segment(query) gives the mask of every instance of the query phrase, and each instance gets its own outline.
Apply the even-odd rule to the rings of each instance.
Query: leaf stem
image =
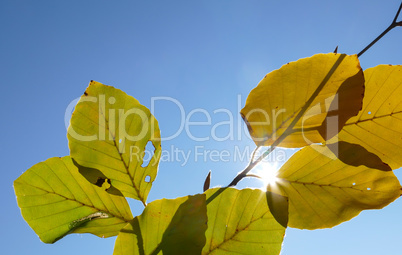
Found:
[[[228,187],[232,186],[236,186],[239,181],[248,176],[251,176],[247,174],[260,162],[273,151],[276,147],[276,145],[280,143],[285,137],[283,134],[269,147],[270,148],[266,151],[256,160],[255,161],[251,160],[248,166],[241,172],[236,176],[228,186]],[[258,145],[257,149],[259,147]],[[280,138],[283,137],[282,139]]]
[[[399,15],[402,8],[402,1],[397,12],[392,22],[389,26],[388,28],[387,28],[376,38],[368,45],[361,51],[356,55],[359,57],[364,53],[378,41],[391,30],[396,27],[398,26],[402,26],[402,21],[397,22],[397,19]]]
[[[251,161],[250,159],[250,164],[254,161],[255,155],[258,150],[261,146],[257,146],[254,150],[252,154]]]

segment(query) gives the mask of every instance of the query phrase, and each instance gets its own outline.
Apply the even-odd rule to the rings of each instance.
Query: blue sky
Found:
[[[341,53],[356,54],[389,25],[399,5],[399,0],[311,1],[115,1],[43,1],[2,0],[0,4],[0,64],[2,97],[0,109],[2,142],[1,149],[2,168],[1,189],[3,228],[0,240],[3,254],[112,254],[115,238],[102,239],[89,235],[70,235],[53,245],[43,244],[20,216],[11,182],[33,165],[50,157],[69,155],[64,117],[67,106],[84,92],[90,80],[95,80],[118,88],[133,96],[149,108],[154,97],[154,111],[164,138],[179,130],[182,117],[178,105],[166,100],[155,100],[155,97],[171,97],[183,107],[186,118],[193,109],[203,109],[211,115],[211,125],[190,128],[192,136],[205,137],[211,136],[211,126],[227,119],[227,115],[215,110],[226,109],[234,115],[234,140],[217,141],[213,139],[197,142],[190,138],[188,132],[181,132],[179,136],[162,144],[164,150],[179,149],[189,151],[200,145],[203,150],[227,150],[232,153],[237,149],[255,148],[246,136],[238,113],[251,89],[269,72],[289,62],[318,53],[332,52],[338,44]],[[282,254],[290,255],[341,254],[399,254],[402,249],[400,230],[402,226],[402,203],[400,199],[383,210],[366,211],[356,218],[332,229],[312,231],[288,229]],[[172,198],[202,192],[202,185],[208,171],[212,170],[212,186],[227,185],[248,162],[239,160],[219,161],[209,158],[205,161],[192,155],[188,162],[174,160],[161,162],[157,179],[147,201],[165,197]],[[396,28],[360,58],[363,69],[382,64],[402,64],[402,52],[399,45],[402,40],[402,28]],[[199,112],[190,117],[192,121],[205,121],[207,117]],[[218,137],[225,137],[228,131],[223,126],[215,130]],[[139,203],[131,202],[134,215],[141,212]],[[241,182],[240,187],[262,184],[256,182]],[[402,179],[401,171],[395,173]]]

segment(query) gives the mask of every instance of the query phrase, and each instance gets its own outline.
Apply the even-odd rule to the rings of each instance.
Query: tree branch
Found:
[[[397,19],[399,15],[402,8],[402,1],[397,12],[392,22],[388,28],[387,28],[376,38],[360,52],[356,55],[359,57],[364,53],[378,41],[391,30],[396,27],[398,26],[402,26],[402,21],[397,22]]]

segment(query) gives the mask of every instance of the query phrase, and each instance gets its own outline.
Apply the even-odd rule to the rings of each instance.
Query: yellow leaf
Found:
[[[314,143],[321,143],[336,135],[350,117],[356,115],[361,108],[364,89],[364,77],[357,56],[329,53],[331,54],[319,54],[290,63],[266,75],[264,79],[250,93],[247,99],[245,107],[241,110],[241,114],[247,125],[251,135],[256,144],[268,146],[283,134],[285,135],[278,146],[290,148],[301,147]]]
[[[111,188],[107,191],[112,194],[117,190],[124,195],[141,201],[145,204],[147,196],[156,177],[158,165],[161,153],[160,133],[157,121],[147,108],[141,104],[135,99],[122,91],[91,80],[91,82],[75,108],[68,131],[68,137],[71,157],[77,162],[81,172],[89,181],[92,177],[92,183],[96,183],[97,179],[110,180]],[[145,149],[148,142],[152,142],[154,148],[153,155],[146,154]],[[144,165],[144,158],[149,158],[149,163]]]
[[[268,186],[268,190],[287,196],[289,200],[289,226],[302,229],[312,229],[333,227],[358,215],[364,209],[381,209],[402,195],[400,183],[388,165],[384,164],[379,157],[359,145],[342,142],[326,146],[320,145],[313,145],[303,148],[292,156],[281,168],[277,174],[277,183]]]
[[[260,190],[245,189],[239,190],[232,188],[214,188],[206,190],[207,202],[208,228],[205,233],[206,239],[206,243],[202,251],[203,255],[211,254],[220,255],[226,254],[279,255],[281,249],[287,222],[278,222],[274,214],[281,215],[278,219],[283,219],[287,212],[287,206],[284,206],[283,197],[273,194],[264,192]],[[268,202],[276,199],[280,200],[268,206]]]
[[[338,134],[339,140],[347,141],[353,143],[357,143],[376,154],[385,162],[390,165],[392,169],[396,169],[402,166],[402,66],[380,65],[373,68],[367,69],[364,73],[366,81],[366,90],[362,109],[357,116],[348,120],[342,131]]]

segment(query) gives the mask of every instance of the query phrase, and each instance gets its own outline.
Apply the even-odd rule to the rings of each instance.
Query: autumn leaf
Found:
[[[402,66],[381,65],[365,70],[364,73],[366,81],[366,92],[363,101],[363,107],[357,116],[349,119],[336,139],[359,144],[368,150],[376,154],[385,162],[390,165],[392,169],[396,169],[402,166],[402,70]]]
[[[289,197],[289,226],[302,229],[330,228],[356,216],[363,210],[372,209],[380,209],[392,202],[402,194],[401,185],[389,166],[383,163],[379,157],[359,145],[342,142],[329,145],[311,145],[303,148],[292,156],[280,169],[277,174],[277,180],[275,184],[268,185],[267,190]]]
[[[281,137],[278,146],[291,148],[304,146],[314,143],[324,142],[338,133],[349,118],[356,115],[361,108],[364,91],[364,77],[357,56],[331,53],[329,54],[318,54],[311,57],[292,62],[266,75],[262,81],[250,93],[247,99],[245,107],[241,110],[241,114],[247,125],[254,142],[260,146],[268,146],[273,144],[275,140]]]

